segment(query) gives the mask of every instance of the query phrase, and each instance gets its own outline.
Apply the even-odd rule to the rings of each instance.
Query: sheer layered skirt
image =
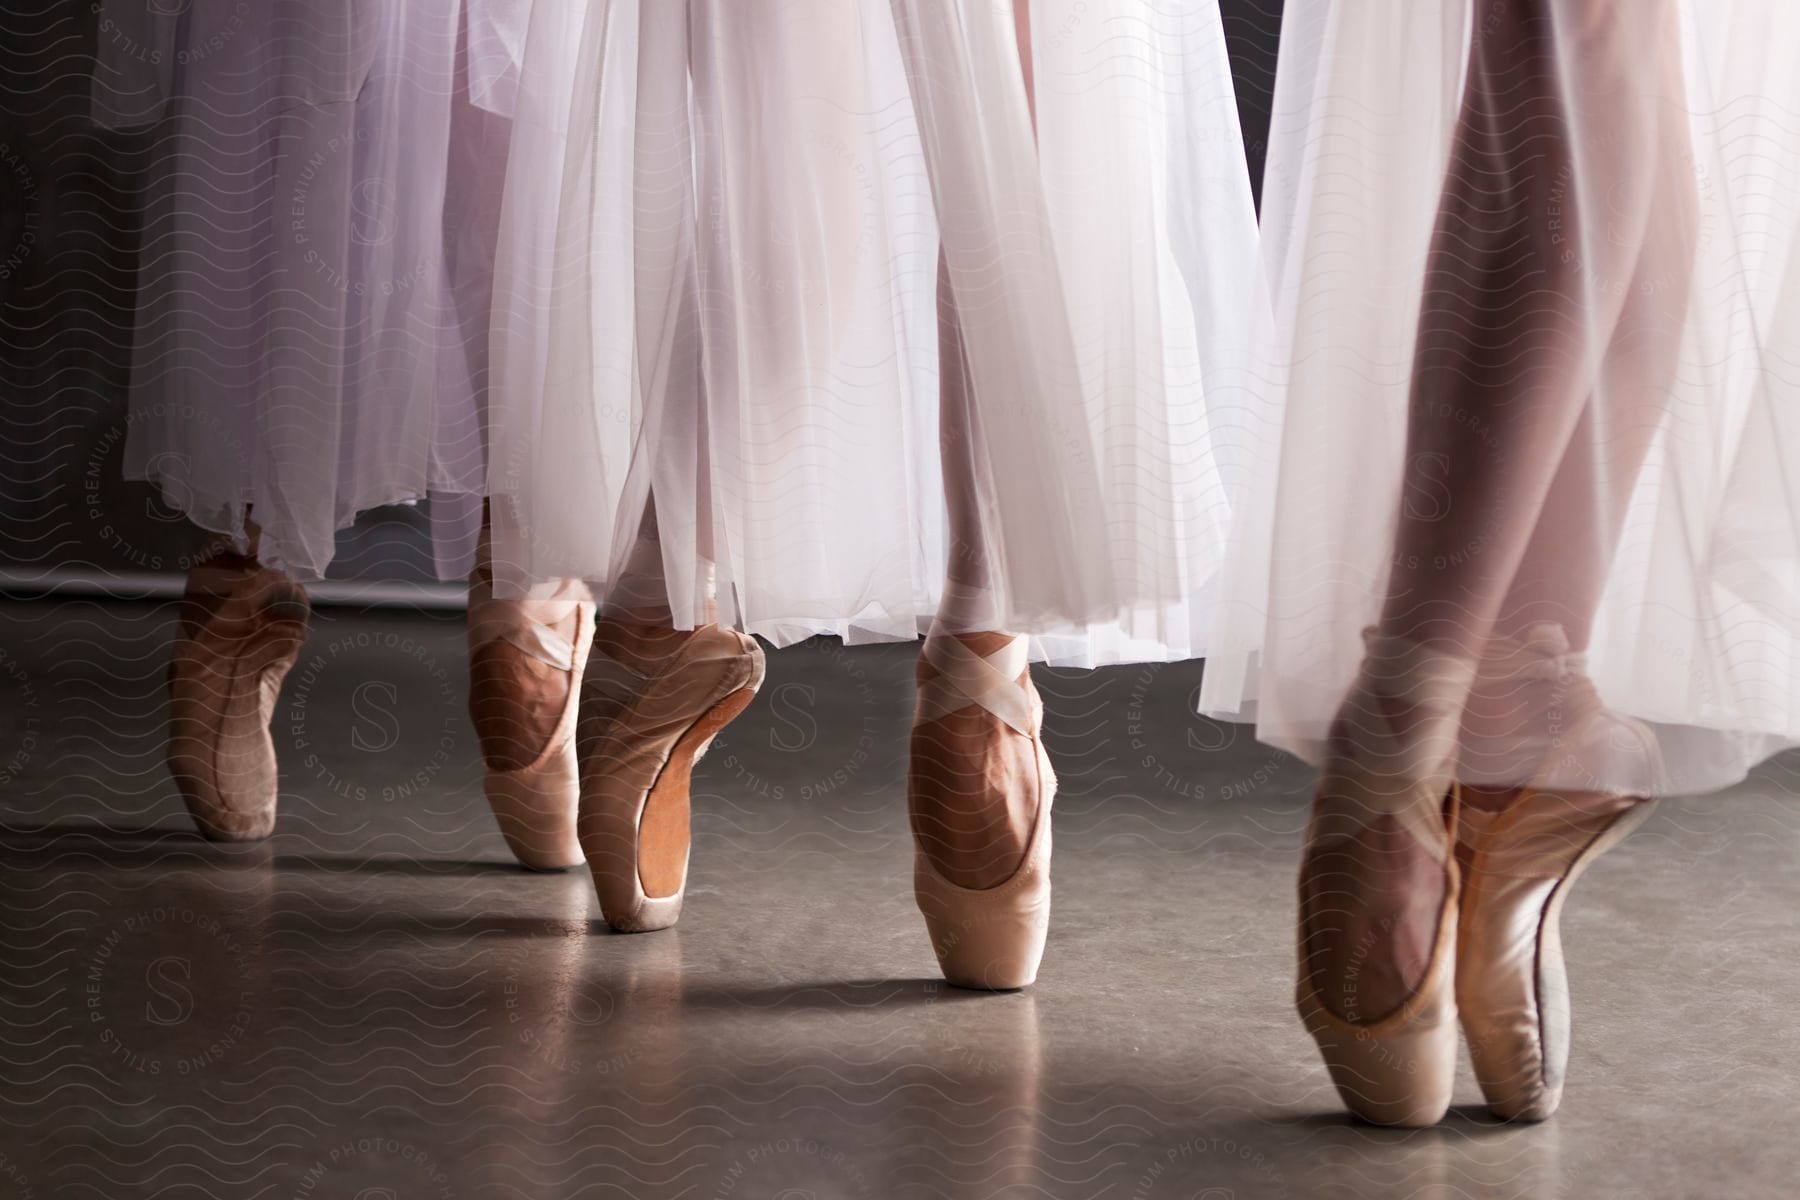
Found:
[[[1244,336],[1261,301],[1252,204],[1216,4],[1038,3],[1031,10],[1036,112],[1028,105],[1010,4],[691,2],[538,7],[526,53],[499,268],[506,313],[497,322],[492,491],[501,579],[519,587],[571,575],[612,591],[650,555],[674,624],[693,625],[716,594],[720,619],[782,644],[824,631],[855,641],[915,637],[941,604],[949,546],[940,461],[940,373],[957,370],[970,411],[954,427],[977,481],[991,626],[1036,634],[1039,656],[1074,663],[1191,656],[1202,650],[1230,523],[1226,481],[1247,462],[1248,428],[1261,401]],[[939,276],[952,293],[961,357],[940,359]]]
[[[320,578],[332,560],[336,532],[375,506],[433,498],[437,566],[446,578],[467,573],[474,550],[486,477],[484,414],[492,275],[511,97],[528,7],[514,0],[420,0],[397,5],[344,0],[198,0],[174,6],[109,0],[103,7],[93,95],[97,120],[146,129],[152,146],[143,220],[125,457],[126,475],[156,483],[170,504],[207,529],[244,539],[247,519],[261,528],[261,559],[302,579]]]
[[[1279,303],[1267,357],[1285,398],[1281,437],[1266,440],[1248,490],[1233,495],[1240,518],[1202,698],[1204,711],[1257,723],[1261,738],[1322,762],[1338,709],[1363,660],[1365,627],[1429,638],[1458,621],[1483,632],[1470,652],[1495,679],[1498,659],[1576,662],[1608,711],[1649,741],[1570,763],[1550,784],[1605,790],[1701,791],[1729,784],[1776,749],[1800,742],[1800,396],[1797,228],[1800,188],[1791,151],[1800,102],[1791,65],[1800,46],[1800,14],[1766,0],[1562,6],[1522,0],[1491,6],[1295,0],[1286,9],[1263,217],[1266,261]],[[1473,781],[1513,785],[1536,780],[1542,759],[1498,757],[1465,723],[1460,771]],[[1557,745],[1576,703],[1543,698],[1519,673],[1487,706],[1533,706],[1542,745]]]

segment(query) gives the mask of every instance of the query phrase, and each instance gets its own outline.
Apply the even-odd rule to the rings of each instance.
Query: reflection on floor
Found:
[[[692,889],[680,926],[651,936],[605,934],[584,874],[531,875],[512,867],[481,801],[456,618],[323,612],[285,692],[275,732],[285,771],[281,821],[269,844],[220,848],[195,837],[160,762],[162,683],[172,609],[69,601],[0,607],[0,803],[4,804],[0,981],[0,1196],[43,1197],[940,1197],[1774,1196],[1792,1193],[1800,1033],[1785,1001],[1800,983],[1800,770],[1780,762],[1728,796],[1666,802],[1644,832],[1590,872],[1567,916],[1578,1024],[1565,1111],[1546,1127],[1506,1128],[1485,1120],[1466,1076],[1453,1117],[1438,1130],[1388,1133],[1346,1121],[1291,1009],[1292,880],[1309,774],[1246,735],[1190,717],[1196,666],[1040,674],[1063,788],[1056,807],[1055,923],[1040,985],[1023,995],[979,996],[942,987],[911,902],[902,755],[910,705],[910,650],[812,644],[771,655],[767,689],[699,770]]]

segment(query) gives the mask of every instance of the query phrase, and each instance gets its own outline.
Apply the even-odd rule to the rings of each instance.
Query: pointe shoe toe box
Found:
[[[197,809],[190,812],[200,833],[209,841],[224,843],[252,842],[262,840],[272,835],[277,814],[272,806],[256,811],[231,812],[216,808],[203,812]]]
[[[1302,1020],[1314,1038],[1343,1105],[1356,1116],[1372,1124],[1411,1128],[1433,1126],[1444,1118],[1452,1098],[1458,1042],[1457,1012],[1449,997],[1448,972],[1441,972],[1442,978],[1427,978],[1411,1011],[1372,1025],[1356,1025],[1329,1014],[1320,1000],[1303,987],[1297,1001]]]
[[[1030,855],[1015,877],[999,887],[982,891],[960,888],[942,879],[921,853],[916,857],[915,894],[935,954],[946,981],[955,986],[977,990],[1018,990],[1035,982],[1044,949],[1050,908],[1046,847],[1045,856]]]

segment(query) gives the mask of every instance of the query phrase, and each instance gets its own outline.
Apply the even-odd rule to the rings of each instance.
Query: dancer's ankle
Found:
[[[608,606],[602,610],[596,625],[594,646],[596,651],[640,674],[651,674],[694,636],[696,629],[678,629],[673,627],[668,609],[626,608]]]

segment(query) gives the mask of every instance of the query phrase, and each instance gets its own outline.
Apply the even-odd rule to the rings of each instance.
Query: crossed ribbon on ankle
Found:
[[[1027,637],[1016,637],[990,655],[978,655],[954,635],[934,634],[926,638],[922,652],[925,660],[937,673],[920,684],[914,725],[922,724],[973,705],[992,713],[1014,731],[1030,738],[1037,722],[1030,692],[1018,683],[1019,676],[1027,669],[1029,645]]]

